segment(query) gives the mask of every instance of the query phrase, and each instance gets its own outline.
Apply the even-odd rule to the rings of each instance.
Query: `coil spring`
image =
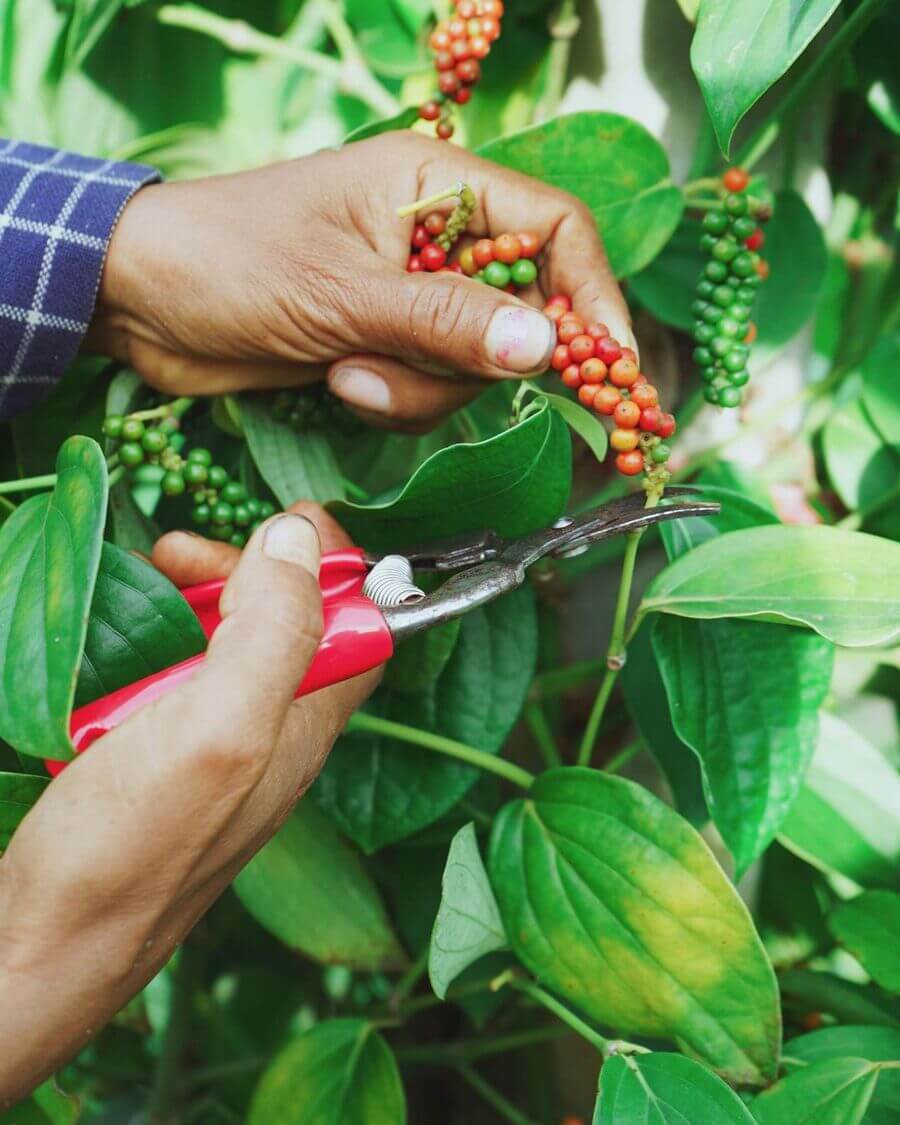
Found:
[[[362,590],[363,595],[371,599],[376,605],[385,608],[412,604],[421,600],[426,596],[425,592],[414,584],[412,567],[408,559],[400,555],[388,555],[375,564],[365,580]]]

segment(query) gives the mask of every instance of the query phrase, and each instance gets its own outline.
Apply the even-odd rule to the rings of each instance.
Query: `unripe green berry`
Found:
[[[744,327],[736,320],[730,317],[726,316],[721,319],[717,327],[718,334],[734,338],[745,333]]]
[[[247,527],[252,521],[252,517],[249,508],[246,504],[240,503],[235,505],[234,510],[234,523],[239,527]]]
[[[726,285],[730,287],[734,290],[740,287],[742,283],[740,278],[729,275],[725,283]]]
[[[246,505],[253,518],[259,517],[261,504],[259,500],[255,497],[247,500]]]
[[[708,304],[705,300],[698,299],[693,301],[690,307],[692,314],[696,317],[701,317]]]
[[[733,275],[739,278],[748,279],[751,275],[755,276],[753,260],[749,252],[745,251],[737,255],[730,263],[730,269]]]
[[[729,348],[723,357],[723,365],[726,371],[731,372],[739,371],[745,366],[749,352],[745,345],[736,346],[731,342]]]
[[[671,449],[669,445],[661,441],[653,447],[650,452],[650,459],[657,464],[664,464],[669,458],[671,454]]]
[[[212,464],[212,454],[207,448],[198,447],[191,450],[188,454],[187,459],[192,462],[208,467]]]
[[[714,283],[705,278],[703,278],[697,283],[696,290],[699,297],[708,300],[711,296],[715,288]]]
[[[537,268],[535,264],[531,259],[523,258],[514,263],[510,268],[511,279],[517,286],[525,286],[531,284],[536,280],[537,274]]]
[[[758,289],[763,283],[763,278],[756,273],[754,268],[750,274],[743,278],[743,285],[744,285],[754,290]]]
[[[204,526],[210,524],[211,514],[211,510],[209,504],[203,503],[193,508],[191,517],[194,523],[199,526]]]
[[[727,307],[734,301],[734,292],[728,285],[722,285],[716,287],[712,295],[712,301],[717,305],[723,308]]]
[[[244,485],[238,481],[229,480],[222,486],[221,493],[222,499],[227,502],[233,504],[238,504],[244,501],[247,496],[247,491]]]
[[[752,305],[756,295],[754,289],[742,283],[737,289],[735,295],[737,300],[745,304]]]
[[[705,366],[701,368],[700,373],[702,381],[706,383],[711,383],[719,376],[720,372],[719,368],[715,366]]]
[[[121,436],[124,442],[140,442],[144,434],[145,430],[144,422],[139,419],[125,417],[123,420],[121,431]]]
[[[699,346],[693,350],[693,357],[694,361],[698,366],[703,367],[713,364],[714,358],[710,350],[703,346]]]
[[[729,237],[725,237],[717,240],[711,251],[713,258],[719,261],[727,263],[732,261],[736,257],[740,251],[738,245],[735,240]]]
[[[746,385],[750,378],[749,371],[745,369],[734,372],[728,373],[728,381],[731,386],[738,387]]]
[[[183,470],[183,477],[187,486],[200,486],[206,484],[209,472],[207,466],[200,461],[189,459]]]
[[[693,334],[694,338],[698,345],[708,345],[716,335],[715,327],[704,322],[700,322],[695,326]]]
[[[484,280],[490,285],[497,288],[505,288],[510,282],[511,275],[509,267],[503,263],[498,261],[492,261],[484,268]]]
[[[229,476],[226,470],[222,466],[214,465],[209,468],[208,475],[208,483],[211,488],[218,489],[222,489],[229,481]]]
[[[229,525],[233,523],[234,515],[234,508],[231,504],[224,501],[218,501],[212,508],[211,515],[212,523],[219,526]]]
[[[159,454],[168,446],[168,436],[159,429],[154,428],[145,430],[141,443],[146,452],[153,454]]]
[[[268,519],[275,514],[275,507],[270,501],[262,501],[260,504],[260,510],[259,512],[260,520],[264,520]]]
[[[724,314],[724,310],[715,304],[709,304],[704,311],[702,318],[707,323],[715,324],[721,319]]]
[[[104,420],[102,426],[103,433],[111,439],[116,440],[121,437],[124,420],[123,416],[119,414],[107,416]]]
[[[728,337],[716,335],[710,344],[710,349],[717,358],[721,358],[726,355],[729,349],[733,347],[734,341]]]
[[[710,210],[703,217],[702,224],[705,231],[717,236],[723,234],[729,226],[727,214],[720,210]]]
[[[733,408],[739,406],[742,400],[742,393],[739,388],[732,386],[727,386],[718,391],[718,397],[719,405],[726,408]]]
[[[700,238],[699,243],[699,249],[705,253],[710,253],[715,245],[717,240],[713,234],[707,233],[703,233]]]
[[[749,238],[754,232],[756,228],[756,224],[755,220],[747,216],[741,216],[734,220],[732,228],[736,237],[742,240]]]
[[[247,539],[247,534],[237,531],[229,538],[229,543],[235,547],[242,548],[246,545]]]
[[[704,268],[704,274],[710,280],[718,284],[724,282],[728,275],[728,266],[721,262],[713,260],[708,262]]]
[[[142,464],[145,456],[144,451],[140,444],[136,442],[130,441],[122,444],[119,449],[118,453],[121,463],[127,467],[132,468]]]
[[[718,405],[719,399],[719,393],[715,386],[711,384],[707,384],[703,390],[703,396],[706,402],[714,405]]]
[[[218,525],[214,524],[209,528],[208,535],[212,538],[219,541],[228,541],[234,533],[234,525],[230,524]]]
[[[734,319],[742,323],[746,323],[750,318],[752,310],[750,306],[744,304],[736,303],[727,310],[728,315]]]
[[[739,217],[745,215],[748,209],[748,201],[744,195],[732,193],[725,196],[724,205],[725,210],[731,217]]]
[[[165,495],[174,497],[184,493],[186,486],[183,475],[172,471],[166,472],[161,481],[161,489]]]

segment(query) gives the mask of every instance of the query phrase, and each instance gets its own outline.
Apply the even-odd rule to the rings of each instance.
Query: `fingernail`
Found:
[[[489,358],[501,368],[521,373],[537,372],[547,369],[555,344],[555,330],[551,321],[540,312],[525,307],[505,306],[494,313],[487,330],[485,344]]]
[[[287,562],[301,567],[318,577],[321,552],[321,548],[317,531],[314,524],[303,516],[287,513],[273,519],[265,529],[262,547],[263,553],[270,559]]]
[[[347,403],[354,406],[380,414],[386,414],[390,411],[391,397],[389,386],[379,375],[365,368],[345,367],[334,372],[329,380],[330,390]]]

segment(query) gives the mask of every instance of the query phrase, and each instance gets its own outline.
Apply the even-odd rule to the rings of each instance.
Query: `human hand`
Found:
[[[230,575],[222,597],[223,622],[214,634],[203,666],[186,685],[138,713],[71,763],[49,786],[17,830],[0,863],[0,1011],[0,1108],[13,1103],[84,1045],[164,965],[175,948],[243,866],[274,833],[318,773],[338,733],[378,680],[374,673],[294,701],[294,693],[315,653],[322,626],[318,571],[320,544],[314,524],[296,513],[273,518],[255,534],[244,551],[178,532],[164,537],[154,550],[154,561],[180,585]],[[326,551],[350,545],[347,537],[323,510],[304,504],[295,509],[315,519]]]
[[[545,296],[564,291],[585,320],[605,322],[618,340],[633,343],[626,304],[609,269],[590,210],[572,196],[450,145],[406,130],[250,172],[143,188],[126,206],[112,240],[89,344],[134,366],[148,382],[169,394],[206,394],[292,385],[327,376],[330,389],[372,424],[418,430],[472,399],[490,380],[531,375],[545,370],[556,338],[550,322],[539,310]],[[414,218],[397,219],[397,207],[443,190],[460,179],[471,186],[480,204],[468,229],[476,238],[525,229],[536,232],[545,246],[538,282],[524,300],[451,273],[411,274],[405,270]]]

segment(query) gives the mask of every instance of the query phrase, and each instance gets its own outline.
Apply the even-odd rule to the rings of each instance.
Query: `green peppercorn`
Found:
[[[730,275],[726,280],[725,284],[733,289],[739,288],[742,284],[741,279]]]
[[[702,319],[708,323],[715,324],[721,319],[725,310],[714,304],[709,304],[704,311]]]
[[[130,441],[123,443],[120,447],[118,453],[121,463],[127,467],[132,468],[142,464],[145,457],[144,450],[138,442]]]
[[[713,258],[719,261],[727,263],[732,261],[736,257],[740,251],[737,243],[732,237],[727,237],[717,240],[711,250]]]
[[[740,194],[731,193],[726,196],[724,202],[725,211],[732,217],[739,217],[745,215],[748,209],[748,202],[745,196]]]
[[[243,502],[247,496],[247,491],[244,485],[237,481],[230,480],[223,485],[221,489],[221,495],[223,500],[232,504],[237,504]]]
[[[719,393],[715,386],[711,384],[707,384],[703,390],[703,396],[706,402],[714,405],[718,405],[719,399]]]
[[[743,279],[743,284],[753,290],[758,289],[763,283],[763,278],[756,273],[754,268],[752,272]],[[749,252],[747,257],[750,257]]]
[[[247,500],[246,505],[252,517],[257,518],[260,513],[260,501],[254,497]]]
[[[275,514],[275,507],[270,501],[262,501],[260,504],[259,516],[262,521],[268,519]]]
[[[121,432],[122,440],[128,442],[140,442],[145,432],[145,426],[143,420],[127,417],[123,421]]]
[[[518,260],[510,267],[510,271],[512,282],[519,286],[526,286],[533,283],[536,279],[537,275],[537,268],[535,264],[531,259],[524,258]]]
[[[727,386],[718,391],[718,399],[720,407],[733,408],[739,406],[742,400],[742,393],[739,388],[732,386]]]
[[[511,275],[509,267],[503,263],[498,261],[492,261],[484,268],[484,278],[485,282],[493,287],[500,288],[505,288],[510,282]]]
[[[701,322],[695,325],[693,336],[698,345],[708,345],[716,335],[715,328],[713,325]]]
[[[228,541],[234,533],[235,530],[233,524],[216,525],[214,524],[209,528],[208,535],[212,538],[219,541]]]
[[[730,385],[736,387],[741,387],[747,384],[750,378],[749,371],[745,369],[743,369],[736,372],[729,373],[727,377]]]
[[[710,349],[717,358],[723,358],[729,350],[733,347],[734,341],[728,337],[716,335],[710,344]]]
[[[102,427],[103,433],[111,439],[116,440],[121,437],[124,420],[122,414],[114,414],[106,417],[103,422]]]
[[[716,329],[720,335],[726,336],[734,338],[744,334],[745,330],[742,324],[731,317],[726,316],[721,319]]]
[[[200,526],[204,526],[209,524],[211,519],[211,509],[208,504],[202,503],[193,508],[191,517],[194,523]]]
[[[706,299],[710,298],[715,288],[715,284],[706,278],[702,278],[698,283],[696,287],[697,294],[701,298]]]
[[[715,245],[717,240],[713,234],[707,233],[703,233],[700,238],[699,243],[699,249],[705,253],[710,253]]]
[[[234,523],[239,527],[247,527],[252,521],[252,516],[247,504],[239,503],[234,506]]]
[[[742,283],[737,289],[735,295],[738,300],[745,304],[752,305],[756,295],[754,289]]]
[[[241,549],[246,545],[247,539],[247,535],[243,532],[236,531],[229,539],[230,544]]]
[[[712,301],[717,305],[723,308],[727,307],[734,301],[734,293],[732,289],[726,285],[722,285],[716,287],[712,295]]]
[[[662,441],[654,446],[650,451],[650,459],[657,464],[664,464],[669,458],[671,454],[671,447]]]
[[[731,342],[730,347],[723,356],[723,365],[726,371],[731,372],[740,371],[746,364],[749,353],[747,347],[742,345],[736,346]]]
[[[161,481],[161,489],[165,495],[174,497],[184,493],[186,486],[183,475],[180,473],[172,471],[167,471]]]
[[[693,353],[693,360],[698,366],[703,367],[710,365],[714,362],[714,358],[710,350],[706,347],[702,346],[698,346]]]
[[[195,459],[191,460],[189,454],[189,459],[183,470],[183,478],[189,487],[206,485],[209,472],[207,466],[201,461]]]
[[[212,464],[212,454],[207,448],[198,447],[193,449],[188,453],[187,458],[190,462],[196,463],[207,467]]]
[[[223,466],[213,465],[209,468],[208,475],[208,483],[211,488],[219,490],[223,488],[229,481],[229,476],[227,471]]]
[[[725,263],[713,260],[706,263],[704,270],[705,276],[710,280],[718,284],[724,282],[728,275],[729,268]]]
[[[168,439],[167,435],[157,428],[146,429],[141,441],[141,443],[146,452],[153,454],[159,454],[168,446]]]
[[[690,307],[692,314],[696,317],[701,317],[704,311],[707,307],[708,302],[702,299],[698,299],[693,301]]]
[[[728,227],[729,223],[727,215],[722,210],[709,210],[704,216],[702,222],[704,230],[714,235],[720,235],[724,233]]]
[[[231,504],[224,501],[218,501],[212,508],[211,517],[213,524],[220,526],[228,525],[233,523],[234,515],[234,508]]]
[[[700,375],[703,382],[707,383],[711,383],[719,376],[720,372],[719,368],[715,366],[705,366],[700,368]]]
[[[755,220],[747,216],[741,216],[734,220],[732,229],[736,237],[742,240],[749,238],[755,232],[756,226]]]
[[[737,255],[730,263],[730,269],[733,275],[739,278],[749,279],[751,275],[755,276],[753,259],[750,253],[745,251]]]

